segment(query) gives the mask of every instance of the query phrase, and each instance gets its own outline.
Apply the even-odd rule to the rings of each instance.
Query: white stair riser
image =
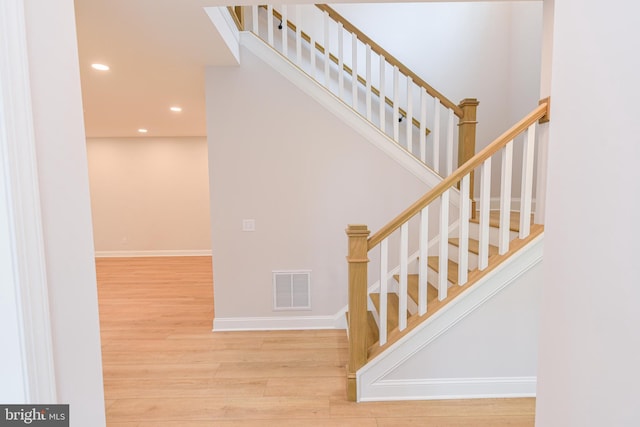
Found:
[[[477,269],[478,263],[478,255],[468,251],[469,256],[468,257],[468,270],[472,271]],[[458,246],[453,245],[449,243],[449,259],[459,264],[459,250]]]
[[[437,290],[437,287],[439,275],[440,274],[429,268],[428,268],[428,274],[427,272],[428,278],[428,283],[432,284]],[[448,286],[450,287],[453,285],[449,280],[448,282]]]
[[[489,227],[489,241],[491,245],[498,246],[499,242],[499,229],[494,227]],[[469,222],[469,238],[479,240],[479,224]],[[510,230],[510,241],[517,237],[519,233]]]

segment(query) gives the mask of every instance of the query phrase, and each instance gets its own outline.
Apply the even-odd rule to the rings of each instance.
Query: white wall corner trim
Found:
[[[12,244],[12,261],[15,281],[19,298],[19,308],[26,377],[27,400],[31,402],[57,403],[57,399],[46,270],[45,256],[33,124],[30,82],[26,41],[26,31],[23,0],[8,0],[0,3],[0,39],[5,41],[0,53],[0,157],[3,161],[1,169],[5,186]]]
[[[138,251],[96,251],[95,254],[96,258],[117,258],[140,257],[175,257],[198,256],[211,256],[213,252],[209,249],[198,249],[196,250],[160,250]]]
[[[237,62],[240,63],[239,32],[226,7],[204,7],[205,11]]]
[[[326,316],[290,316],[268,317],[245,317],[223,318],[215,318],[213,322],[213,331],[245,331],[268,330],[301,330],[324,329],[346,329],[346,321],[344,312],[337,313],[339,314]]]
[[[337,117],[367,139],[372,144],[398,163],[423,182],[431,187],[436,185],[443,180],[439,175],[418,160],[404,148],[397,144],[375,126],[312,78],[307,75],[304,71],[289,61],[254,34],[249,31],[240,32],[240,44],[248,49],[254,54]],[[451,201],[455,206],[459,206],[459,191],[454,188],[451,192]]]
[[[448,378],[405,380],[386,380],[380,381],[371,386],[372,395],[359,401],[374,401],[383,400],[387,401],[416,400],[462,399],[475,398],[498,398],[535,397],[537,377],[491,377],[489,378]]]
[[[370,362],[357,372],[358,401],[388,400],[391,396],[394,400],[409,399],[427,399],[444,398],[444,389],[433,388],[435,395],[424,394],[431,388],[421,385],[417,388],[385,387],[388,383],[387,376],[405,363],[413,356],[426,347],[508,286],[542,260],[544,235],[540,235],[473,286],[465,291],[461,295],[394,344],[388,349]],[[476,397],[526,395],[535,391],[535,387],[512,390],[502,395],[490,387],[470,395],[470,389],[463,381],[461,388],[456,388],[454,383],[450,382],[446,389],[450,399],[455,396]],[[393,393],[387,396],[386,392]]]

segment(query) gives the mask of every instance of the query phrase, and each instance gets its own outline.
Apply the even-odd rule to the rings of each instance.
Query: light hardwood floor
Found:
[[[347,339],[344,331],[329,330],[315,331],[212,332],[213,304],[211,262],[209,257],[97,259],[97,265],[107,423],[109,427],[244,426],[409,426],[533,426],[535,399],[495,399],[443,401],[365,403],[356,404],[346,400],[345,367],[347,359]]]

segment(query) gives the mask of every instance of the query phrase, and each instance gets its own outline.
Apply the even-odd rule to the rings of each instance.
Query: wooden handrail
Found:
[[[365,44],[370,46],[373,51],[380,55],[383,55],[390,64],[397,66],[400,71],[405,75],[411,77],[414,83],[424,88],[429,95],[439,100],[441,104],[447,108],[452,110],[459,118],[463,117],[462,109],[432,87],[406,66],[387,51],[372,40],[340,14],[329,6],[325,4],[316,4],[317,8],[328,13],[331,18],[338,22],[343,24],[344,29],[356,35],[358,39]]]
[[[242,7],[240,6],[228,6],[227,8],[236,26],[239,31],[244,31],[244,11]]]
[[[538,120],[548,115],[548,102],[543,102],[534,110],[478,153],[409,207],[368,239],[368,251],[376,246],[384,239],[388,237],[403,224],[417,214],[425,207],[435,200],[447,190],[452,187],[466,175],[472,171],[521,133]],[[461,195],[461,197],[466,197],[466,195]]]
[[[315,41],[315,47],[320,53],[324,55],[326,49],[319,43]],[[296,33],[297,30],[297,26],[287,19],[287,27]],[[332,62],[339,66],[339,59],[333,54],[329,53],[329,57]],[[302,31],[301,32],[301,36],[307,43],[311,43],[311,39],[309,35]],[[357,80],[361,85],[366,86],[366,79],[358,74],[357,76]],[[380,98],[380,90],[372,85],[371,88],[371,92]],[[277,11],[278,10],[273,9],[273,14],[276,19],[282,20],[282,14]],[[393,100],[385,96],[385,103],[392,108],[394,107]],[[352,74],[352,69],[345,64],[343,64],[343,70],[348,74]],[[412,117],[412,123],[415,127],[420,128],[420,123],[416,118]],[[406,118],[407,114],[405,110],[399,107],[398,108],[400,116]],[[425,131],[426,135],[429,135],[430,131],[425,125]],[[462,111],[460,107],[455,106],[457,110]],[[458,114],[455,109],[454,108],[454,113]],[[263,4],[262,8],[267,8]],[[352,28],[356,28],[350,24],[349,24]],[[321,5],[315,5],[319,7]]]

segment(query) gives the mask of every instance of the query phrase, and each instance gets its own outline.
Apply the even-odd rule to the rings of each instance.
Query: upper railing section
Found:
[[[319,4],[315,6],[322,11],[328,13],[333,20],[342,24],[345,30],[355,35],[364,44],[370,46],[373,52],[385,58],[389,64],[398,67],[400,73],[411,78],[415,84],[423,88],[428,94],[437,99],[447,108],[452,110],[459,118],[463,118],[463,112],[461,108],[432,87],[410,69],[388,52],[328,5],[324,4]]]
[[[328,5],[281,5],[277,10],[271,5],[242,8],[234,7],[229,10],[239,28],[251,31],[376,127],[384,134],[443,177],[447,176],[460,164],[467,160],[474,153],[475,133],[470,132],[471,126],[475,131],[475,107],[479,104],[474,100],[466,100],[467,106],[457,105],[440,93]],[[464,141],[464,146],[457,141]]]

